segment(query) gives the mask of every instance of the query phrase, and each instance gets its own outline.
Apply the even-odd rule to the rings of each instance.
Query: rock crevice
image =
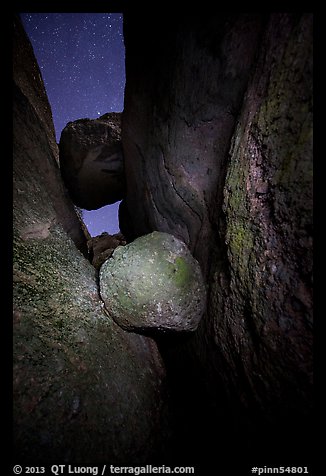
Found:
[[[14,55],[15,61],[14,113],[13,242],[13,411],[14,460],[24,465],[72,464],[82,466],[108,464],[125,465],[127,457],[128,464],[143,465],[161,456],[167,435],[165,391],[165,369],[155,341],[148,337],[125,332],[105,313],[103,303],[99,296],[95,270],[77,248],[80,237],[86,243],[77,215],[64,187],[52,145],[55,141],[53,123],[44,124],[44,103],[48,108],[47,120],[52,119],[40,74],[37,78],[33,72],[38,69],[31,47],[18,17],[15,21]],[[20,81],[21,67],[25,70],[23,87]]]
[[[121,142],[119,118],[106,115],[96,121],[82,120],[69,123],[60,143],[61,171],[74,203],[92,209],[123,197],[119,212],[120,227],[129,244],[122,248],[105,235],[88,242],[94,253],[94,266],[100,269],[100,296],[94,270],[72,244],[86,240],[61,181],[51,129],[43,124],[50,116],[44,88],[36,73],[36,63],[20,26],[16,25],[15,74],[14,227],[15,443],[22,460],[42,455],[62,461],[96,458],[96,462],[126,462],[124,457],[147,464],[152,457],[162,458],[164,446],[169,461],[215,464],[217,448],[223,464],[229,449],[251,462],[259,455],[266,463],[272,454],[287,459],[309,454],[309,444],[301,436],[311,432],[312,372],[312,15],[287,13],[263,14],[174,15],[167,30],[162,17],[156,13],[149,23],[141,13],[126,13],[124,20],[127,80]],[[22,71],[18,51],[28,51],[30,66]],[[173,330],[151,338],[147,335],[152,329]]]
[[[268,447],[283,455],[287,434],[298,448],[305,449],[298,437],[298,421],[309,431],[311,414],[312,342],[311,327],[312,309],[312,15],[289,14],[224,14],[175,17],[168,33],[158,18],[154,29],[136,14],[125,16],[126,72],[125,107],[123,115],[122,138],[126,168],[127,194],[121,223],[133,238],[155,230],[170,233],[184,240],[200,264],[208,283],[208,306],[196,332],[176,348],[171,341],[161,342],[160,348],[175,386],[176,398],[185,401],[187,390],[197,396],[204,379],[206,388],[197,419],[211,418],[218,425],[222,417],[214,402],[223,402],[223,391],[231,405],[222,403],[230,421],[234,413],[237,421],[232,434],[246,435],[246,428],[260,436],[248,442],[248,450],[257,448],[265,454]],[[203,459],[208,456],[209,441],[200,444]],[[191,433],[197,442],[201,427],[200,421]],[[208,417],[203,408],[209,401],[214,409]],[[187,421],[182,419],[183,410],[178,408],[180,418],[187,434]],[[283,432],[277,442],[275,436],[281,427]],[[145,42],[150,34],[151,44]]]

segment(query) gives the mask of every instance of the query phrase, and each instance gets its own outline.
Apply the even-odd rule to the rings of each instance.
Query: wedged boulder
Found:
[[[100,270],[100,293],[107,309],[121,327],[132,330],[146,330],[151,329],[181,331],[192,331],[196,329],[205,309],[206,294],[204,282],[198,262],[193,258],[185,243],[168,233],[154,232],[137,239],[128,245],[116,249],[111,258],[104,263]]]
[[[124,237],[120,232],[114,235],[109,235],[106,231],[101,234],[88,240],[87,244],[92,264],[98,270],[102,264],[111,256],[113,252],[118,246],[122,246],[126,245],[126,241]]]
[[[81,119],[68,123],[62,132],[59,145],[60,168],[64,182],[74,203],[79,207],[89,210],[97,209],[103,206],[114,203],[125,197],[125,187],[123,157],[121,143],[121,113],[108,113],[97,119]]]

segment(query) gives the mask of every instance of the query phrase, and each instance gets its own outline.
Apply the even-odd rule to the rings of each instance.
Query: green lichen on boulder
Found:
[[[157,329],[180,331],[192,331],[196,329],[205,308],[206,298],[205,286],[199,265],[183,242],[168,233],[156,232],[143,236],[126,246],[117,248],[112,257],[103,264],[100,271],[100,293],[107,309],[112,316],[121,327],[134,330]]]

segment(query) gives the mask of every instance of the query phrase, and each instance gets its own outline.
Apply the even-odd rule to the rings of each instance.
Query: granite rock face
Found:
[[[231,446],[252,455],[290,455],[289,441],[294,451],[291,455],[307,454],[309,443],[301,438],[302,432],[311,432],[312,380],[312,31],[312,16],[308,14],[245,14],[187,15],[152,19],[150,24],[135,13],[125,16],[126,74],[127,79],[122,131],[128,193],[120,208],[121,230],[131,238],[155,230],[168,232],[185,241],[200,264],[208,282],[208,306],[196,332],[185,342],[160,344],[174,387],[182,430],[180,435],[197,454],[202,450],[202,460],[210,459],[218,447]],[[189,427],[187,416],[197,404],[196,423]],[[206,421],[212,422],[210,437],[204,438],[207,431]],[[223,440],[215,428],[223,429]]]
[[[137,239],[133,242],[123,247],[118,247],[114,252],[111,259],[107,260],[100,269],[100,292],[106,308],[118,324],[125,329],[138,331],[153,330],[192,331],[196,329],[205,309],[206,299],[206,290],[199,265],[190,253],[186,245],[181,241],[166,233],[154,232]]]
[[[152,26],[137,16],[125,16],[126,73],[125,104],[122,135],[128,194],[121,206],[120,217],[121,231],[130,239],[155,230],[164,231],[182,239],[200,262],[204,272],[208,269],[209,247],[200,244],[213,242],[211,219],[212,212],[211,203],[215,201],[217,192],[223,188],[225,164],[231,137],[253,62],[262,24],[261,18],[256,15],[233,15],[219,14],[215,16],[200,15],[193,17],[175,14],[172,19],[167,19],[170,32],[166,32],[164,17],[153,19]],[[129,33],[136,19],[145,27],[140,29],[136,39],[133,31]]]
[[[237,126],[233,136],[224,191],[225,237],[227,256],[227,269],[214,269],[210,310],[210,315],[214,317],[214,331],[216,344],[221,349],[228,365],[237,369],[233,382],[234,388],[238,387],[241,374],[251,399],[250,404],[243,395],[244,403],[252,408],[275,408],[275,414],[284,421],[297,420],[304,424],[311,414],[312,400],[312,231],[313,227],[312,212],[313,198],[312,189],[312,18],[309,14],[300,16],[276,14],[271,17],[261,44],[253,76],[249,84]],[[225,345],[232,337],[233,351]]]
[[[14,161],[13,324],[13,361],[14,459],[22,464],[44,465],[49,463],[85,465],[107,463],[125,464],[128,454],[128,464],[143,464],[152,460],[159,445],[158,428],[162,428],[164,367],[155,342],[151,338],[124,332],[105,312],[99,294],[95,270],[79,251],[72,238],[78,237],[79,229],[70,229],[73,223],[78,224],[77,216],[72,219],[74,207],[65,194],[53,147],[55,142],[49,106],[42,81],[31,46],[17,18],[14,29],[15,34],[14,109]],[[24,69],[24,84],[20,83],[22,66]]]
[[[103,206],[117,202],[125,197],[125,187],[123,157],[121,145],[121,113],[108,113],[97,119],[80,119],[73,122],[69,122],[62,132],[59,145],[60,159],[60,167],[64,182],[75,205],[88,210],[98,209]]]

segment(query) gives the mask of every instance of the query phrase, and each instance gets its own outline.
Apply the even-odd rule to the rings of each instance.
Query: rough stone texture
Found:
[[[98,270],[103,263],[111,256],[115,248],[119,246],[123,246],[127,243],[123,235],[120,233],[113,235],[104,232],[100,235],[89,239],[87,243],[90,259],[94,267]]]
[[[167,33],[164,18],[154,16],[151,25],[136,15],[125,16],[126,74],[125,104],[122,135],[128,193],[120,212],[120,229],[128,239],[156,230],[168,232],[185,241],[206,272],[208,268],[209,246],[202,246],[203,242],[208,243],[212,240],[211,203],[215,200],[216,190],[223,187],[225,159],[244,91],[246,87],[262,22],[260,17],[256,15],[199,15],[195,17],[179,16],[175,14],[167,19],[169,26]],[[138,28],[137,39],[129,30],[138,20],[145,28]]]
[[[137,239],[133,242],[123,247],[118,247],[114,252],[111,259],[107,260],[100,269],[100,293],[107,309],[118,324],[125,329],[138,330],[158,330],[191,331],[196,329],[205,309],[206,299],[206,292],[204,282],[198,262],[193,258],[185,244],[171,235],[159,232],[154,232]]]
[[[208,278],[208,312],[202,319],[196,332],[183,341],[160,341],[160,351],[164,357],[174,398],[175,417],[178,421],[176,441],[184,441],[184,455],[196,454],[201,461],[213,461],[218,447],[221,455],[229,448],[253,461],[260,455],[263,464],[275,456],[292,462],[298,454],[309,460],[309,442],[302,435],[311,433],[312,328],[311,268],[312,264],[312,116],[311,110],[312,88],[312,17],[308,14],[231,15],[227,14],[174,17],[166,32],[164,19],[153,16],[150,25],[135,13],[125,16],[126,69],[127,77],[123,129],[123,144],[126,167],[128,194],[120,206],[121,230],[128,237],[156,230],[169,232],[186,240]]]
[[[66,186],[74,203],[79,207],[89,210],[97,209],[103,206],[117,202],[125,197],[125,186],[123,160],[121,144],[121,113],[108,113],[97,119],[80,119],[73,122],[69,122],[62,132],[59,145],[61,172]]]
[[[58,148],[56,143],[51,110],[46,94],[40,71],[35,59],[32,47],[26,36],[21,24],[18,20],[14,25],[13,48],[13,64],[14,98],[23,110],[24,114],[20,112],[14,117],[15,123],[15,131],[14,154],[19,154],[23,163],[15,175],[14,200],[21,201],[21,226],[24,222],[23,235],[29,237],[36,235],[47,236],[52,225],[60,224],[83,253],[87,255],[86,238],[82,222],[78,217],[60,178],[60,172],[58,166]],[[46,182],[47,186],[46,199],[51,201],[51,206],[43,207],[41,203],[37,216],[31,216],[31,209],[35,207],[34,203],[42,187],[42,182]],[[25,120],[34,125],[29,134],[19,133],[26,130]],[[38,167],[38,175],[35,174],[35,167]]]
[[[66,218],[74,207],[64,195],[64,190],[48,136],[50,125],[43,127],[42,104],[47,104],[40,76],[26,73],[25,82],[34,91],[37,81],[41,88],[30,98],[28,86],[23,92],[18,80],[14,86],[14,217],[13,268],[13,367],[14,453],[12,461],[20,464],[29,463],[33,465],[66,464],[84,465],[104,463],[119,464],[144,464],[153,460],[157,448],[162,451],[161,439],[164,433],[161,424],[163,409],[162,390],[164,370],[155,342],[151,338],[124,332],[105,312],[99,294],[95,270],[77,249],[65,228]],[[19,67],[26,64],[26,71],[37,71],[36,61],[20,22],[15,20],[15,56],[18,69],[13,77],[19,77]],[[60,209],[56,208],[60,196]]]
[[[275,414],[287,421],[292,418],[300,421],[302,426],[311,413],[312,398],[312,147],[312,15],[297,15],[276,14],[271,17],[262,42],[254,75],[250,83],[236,130],[233,137],[225,186],[223,207],[226,219],[227,271],[214,269],[210,313],[214,321],[213,330],[216,343],[230,367],[238,369],[232,377],[234,387],[239,388],[239,378],[246,390],[241,397],[246,405],[258,408],[274,407]]]

